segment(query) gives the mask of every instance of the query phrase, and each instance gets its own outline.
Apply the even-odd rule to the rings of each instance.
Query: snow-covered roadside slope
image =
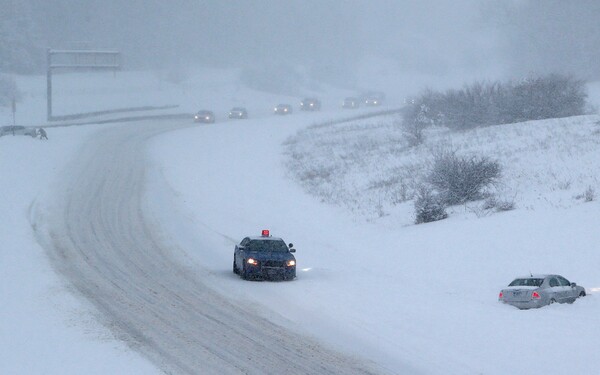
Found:
[[[37,242],[28,219],[32,213],[31,209],[39,197],[49,193],[55,184],[57,176],[68,171],[64,170],[66,164],[77,152],[85,140],[97,131],[98,127],[91,126],[83,128],[54,129],[49,135],[50,141],[42,141],[27,137],[0,137],[0,209],[2,216],[0,232],[0,374],[159,374],[156,369],[98,323],[88,303],[77,298],[71,293],[70,286],[57,276],[52,268],[44,250]]]
[[[394,225],[388,221],[366,221],[342,208],[326,205],[308,195],[290,179],[284,165],[284,141],[319,117],[302,116],[270,119],[193,128],[162,136],[153,143],[154,166],[149,175],[149,207],[163,222],[165,239],[179,244],[188,253],[185,261],[203,273],[214,288],[247,303],[249,308],[294,329],[311,334],[345,351],[366,356],[398,373],[414,371],[430,374],[460,374],[597,373],[600,369],[600,359],[595,355],[597,338],[600,334],[600,302],[595,292],[600,285],[597,269],[600,258],[595,246],[600,242],[598,203],[575,201],[569,206],[543,206],[535,210],[522,209],[480,218],[470,215],[456,215],[445,221],[419,226]],[[296,245],[299,270],[297,280],[287,283],[255,282],[242,281],[230,271],[234,243],[265,228]],[[497,303],[498,291],[515,276],[530,273],[559,273],[588,288],[590,296],[570,305],[555,305],[538,310],[522,311]],[[562,353],[569,353],[567,362],[555,360]],[[537,184],[523,189],[535,194]],[[555,183],[551,181],[532,179],[536,184]]]

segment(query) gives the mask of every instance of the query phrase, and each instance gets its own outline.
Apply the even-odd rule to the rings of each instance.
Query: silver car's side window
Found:
[[[559,285],[559,283],[557,279],[556,278],[552,278],[549,283],[550,287],[558,287]]]
[[[557,277],[559,281],[562,286],[570,286],[570,282],[566,279],[563,277],[559,277],[561,276]]]

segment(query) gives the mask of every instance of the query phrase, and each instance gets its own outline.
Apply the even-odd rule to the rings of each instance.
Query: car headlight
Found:
[[[296,265],[296,261],[294,260],[288,260],[286,264],[287,264],[288,267],[291,267]]]
[[[193,117],[196,119],[198,119],[200,117],[196,115],[196,116]]]
[[[258,260],[252,258],[248,258],[250,259],[247,259],[247,263],[251,265],[258,265]]]

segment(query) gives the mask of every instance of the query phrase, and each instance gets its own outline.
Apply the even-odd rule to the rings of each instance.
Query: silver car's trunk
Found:
[[[519,287],[521,288],[513,288],[504,290],[503,297],[504,301],[511,302],[521,302],[530,301],[532,292],[538,288]]]

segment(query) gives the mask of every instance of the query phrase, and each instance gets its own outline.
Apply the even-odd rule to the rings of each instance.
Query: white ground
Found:
[[[170,104],[171,98],[193,112],[198,106],[188,98],[205,96],[209,107],[221,114],[234,105],[247,105],[255,119],[182,129],[152,138],[148,145],[144,212],[162,225],[156,234],[162,242],[185,251],[171,255],[213,290],[249,307],[251,312],[357,358],[367,358],[395,373],[455,374],[600,373],[600,358],[595,355],[600,329],[598,253],[600,215],[598,201],[585,203],[574,197],[590,186],[600,193],[597,182],[600,160],[593,156],[598,137],[594,117],[523,124],[525,131],[488,128],[470,142],[468,133],[453,139],[454,143],[488,152],[490,156],[509,161],[507,186],[519,192],[516,211],[480,217],[457,209],[448,220],[414,227],[407,209],[390,206],[381,220],[363,211],[325,204],[299,187],[287,169],[286,140],[313,123],[347,116],[333,105],[341,92],[333,92],[324,112],[273,118],[269,112],[273,104],[298,100],[253,92],[238,86],[228,73],[210,72],[215,88],[209,96],[202,87],[165,85],[164,90],[143,89],[162,103],[139,102],[140,106]],[[131,124],[50,129],[48,143],[24,137],[0,137],[0,210],[4,218],[0,233],[0,374],[160,373],[152,364],[136,352],[131,340],[119,341],[95,306],[71,293],[73,288],[54,272],[45,250],[37,243],[31,223],[40,223],[39,210],[60,197],[71,174],[67,166],[81,166],[85,143],[106,133],[126,136]],[[244,282],[230,272],[234,242],[265,228],[295,244],[300,271],[294,282]],[[557,272],[586,287],[590,295],[572,305],[557,305],[523,312],[497,303],[497,292],[515,276],[528,273]],[[25,118],[30,124],[42,120],[43,79],[31,80],[23,106],[33,103]],[[97,109],[98,98],[110,108],[113,92],[73,92],[72,108]],[[125,87],[118,104],[138,94],[144,80],[134,76]],[[357,185],[369,183],[373,176],[354,170],[350,175]],[[353,192],[356,200],[364,199],[360,193]],[[46,218],[47,224],[63,218]]]

